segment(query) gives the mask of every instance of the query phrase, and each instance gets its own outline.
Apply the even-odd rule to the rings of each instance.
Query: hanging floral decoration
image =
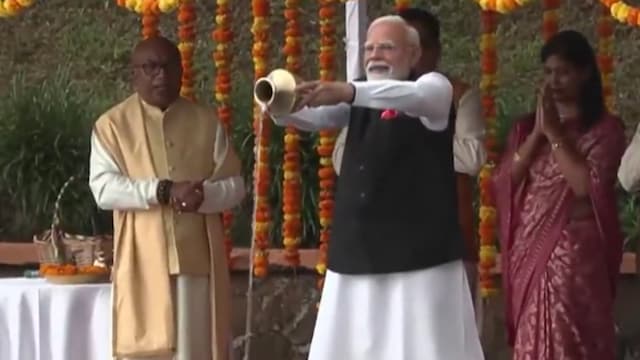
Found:
[[[139,14],[143,14],[146,10],[157,14],[160,13],[170,13],[177,9],[178,5],[181,0],[115,0],[118,6],[126,8]]]
[[[395,8],[396,12],[409,8],[411,5],[411,0],[395,0]]]
[[[497,12],[501,14],[505,14],[509,13],[518,8],[528,4],[533,0],[473,0],[485,11],[492,11]]]
[[[301,215],[301,195],[300,148],[298,131],[292,127],[285,128],[284,143],[283,180],[283,220],[282,229],[285,260],[290,267],[298,267],[300,263],[300,255],[298,249],[301,239],[302,228]],[[301,66],[302,40],[299,20],[300,14],[299,9],[300,5],[298,0],[285,0],[285,18],[286,22],[285,33],[285,41],[283,51],[286,57],[286,69],[296,75],[299,71]]]
[[[497,86],[497,56],[496,45],[497,13],[493,11],[482,11],[481,17],[482,25],[482,31],[480,44],[481,50],[481,68],[482,74],[480,87],[482,96],[483,115],[486,121],[487,134],[484,142],[488,153],[488,160],[481,170],[479,176],[480,201],[479,216],[479,236],[480,240],[479,267],[479,274],[481,297],[487,297],[496,293],[496,286],[492,271],[496,264],[496,257],[497,251],[495,243],[496,237],[496,211],[491,190],[490,180],[493,169],[498,157],[496,145],[497,124],[497,113],[495,97],[495,93]]]
[[[601,78],[606,107],[611,113],[615,107],[615,100],[613,83],[614,71],[613,45],[614,33],[613,22],[606,7],[602,7],[600,13],[597,26],[597,36],[598,42],[597,46],[599,67],[601,72]]]
[[[271,174],[268,161],[269,155],[269,145],[271,122],[262,112],[257,103],[254,109],[254,129],[256,137],[254,177],[255,203],[253,236],[255,244],[253,256],[253,274],[260,279],[268,274],[268,257],[269,235],[271,224],[270,204],[268,199]],[[270,0],[252,0],[253,22],[252,26],[253,42],[252,54],[254,67],[254,75],[256,80],[267,75],[269,52],[269,24]]]
[[[11,17],[15,16],[19,14],[27,8],[32,6],[35,2],[35,0],[0,0],[0,18]]]
[[[318,169],[319,181],[319,212],[320,228],[319,255],[316,270],[319,275],[318,288],[322,289],[327,266],[327,258],[334,204],[335,173],[333,168],[332,157],[336,136],[334,131],[320,131],[319,136],[319,142],[317,146],[317,151],[319,155],[319,165]],[[319,57],[320,79],[324,81],[331,81],[335,79],[336,55],[336,10],[337,0],[320,0],[319,14],[320,24],[320,48]]]
[[[561,0],[543,0],[543,19],[542,28],[543,38],[545,42],[550,38],[557,33],[558,29],[558,14],[560,6]]]
[[[157,36],[159,33],[158,25],[159,23],[159,15],[157,9],[151,6],[145,6],[142,11],[142,15],[141,19],[142,23],[142,35],[143,39],[146,39]]]
[[[195,101],[194,88],[194,82],[193,59],[196,34],[195,30],[196,22],[196,12],[193,0],[181,0],[178,11],[178,37],[179,39],[178,48],[181,54],[182,70],[181,89],[180,93],[182,97]]]
[[[625,23],[631,26],[640,26],[640,8],[636,6],[628,5],[625,1],[617,0],[601,0],[601,3],[608,8],[610,14],[618,21],[622,23]]]
[[[231,131],[232,111],[230,96],[232,87],[231,80],[231,68],[232,54],[230,46],[233,39],[233,34],[231,28],[231,13],[229,4],[229,0],[217,0],[216,5],[215,28],[212,33],[212,38],[216,44],[213,56],[216,71],[215,78],[215,98],[217,105],[217,111],[218,117],[228,133]],[[228,266],[231,266],[231,255],[233,244],[231,233],[233,221],[233,211],[225,211],[222,216],[224,236],[224,243]]]

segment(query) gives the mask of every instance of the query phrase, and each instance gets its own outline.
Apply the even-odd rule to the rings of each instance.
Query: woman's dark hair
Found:
[[[606,110],[604,99],[600,72],[594,51],[587,39],[581,33],[572,30],[568,30],[559,32],[549,39],[542,49],[540,55],[543,64],[550,56],[555,55],[574,66],[579,70],[588,72],[586,80],[582,85],[579,94],[578,104],[581,114],[582,124],[585,130],[589,128],[601,119]]]

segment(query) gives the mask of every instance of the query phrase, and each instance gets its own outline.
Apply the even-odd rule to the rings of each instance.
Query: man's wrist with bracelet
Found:
[[[164,205],[169,205],[171,200],[171,189],[174,183],[170,180],[168,180],[164,179],[166,180],[161,180],[158,184],[156,194],[157,199],[159,204]]]

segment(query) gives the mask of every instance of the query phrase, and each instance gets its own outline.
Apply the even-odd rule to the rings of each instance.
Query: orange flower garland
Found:
[[[332,160],[332,156],[336,135],[334,131],[320,131],[319,136],[319,143],[317,147],[320,162],[318,172],[320,184],[319,201],[320,238],[319,257],[316,270],[320,276],[317,288],[322,289],[327,266],[327,254],[329,243],[331,223],[333,215],[334,199],[335,175]],[[319,57],[320,79],[324,81],[331,81],[335,79],[336,49],[336,10],[337,0],[321,0],[319,10],[320,32],[320,48]]]
[[[294,268],[300,265],[300,255],[298,249],[301,239],[302,224],[301,219],[301,185],[299,133],[294,127],[285,128],[284,144],[283,179],[283,211],[284,217],[282,227],[284,249],[286,262]],[[299,21],[299,0],[285,0],[285,17],[286,21],[285,40],[283,51],[286,56],[286,69],[297,75],[301,66],[302,39]]]
[[[625,1],[617,0],[601,0],[601,3],[608,8],[611,15],[618,21],[622,23],[625,23],[631,26],[640,26],[640,8],[636,6],[628,5]]]
[[[531,0],[475,0],[480,6],[484,11],[494,11],[499,13],[504,14],[508,13],[531,2]]]
[[[410,7],[411,5],[411,0],[395,0],[395,8],[396,12],[398,12],[405,9]]]
[[[557,33],[558,29],[558,8],[559,10],[561,0],[543,0],[543,21],[542,28],[543,38],[545,42],[550,38]]]
[[[233,38],[233,34],[231,30],[231,13],[228,0],[217,0],[216,5],[215,29],[211,35],[216,45],[213,55],[216,70],[215,83],[215,99],[217,103],[217,113],[219,119],[227,131],[231,131],[232,110],[230,100],[230,95],[232,87],[231,82],[231,61],[232,55],[230,45]],[[233,241],[231,235],[231,229],[233,221],[233,211],[225,211],[222,216],[224,235],[224,243],[228,266],[231,266],[231,253],[233,245]]]
[[[492,11],[482,11],[481,17],[482,23],[481,46],[482,77],[480,86],[482,94],[483,115],[486,119],[487,131],[485,143],[488,154],[488,160],[481,170],[479,176],[480,199],[479,222],[480,251],[479,256],[479,274],[481,297],[487,297],[496,293],[496,286],[491,271],[495,267],[497,250],[495,245],[496,229],[496,212],[490,186],[491,173],[498,156],[496,146],[496,130],[497,112],[495,98],[495,92],[497,85],[496,75],[497,67],[496,35],[497,23],[497,13]]]
[[[268,272],[268,256],[269,234],[271,223],[270,205],[268,200],[271,175],[268,162],[271,120],[264,116],[257,103],[254,109],[254,130],[256,135],[255,152],[254,184],[255,190],[254,232],[255,250],[253,257],[253,274],[257,277],[265,277]],[[252,0],[253,21],[252,32],[254,41],[252,52],[254,67],[254,72],[256,80],[267,75],[267,71],[269,55],[269,25],[268,21],[270,6],[270,0]]]
[[[149,9],[153,12],[158,13],[169,13],[173,11],[178,7],[178,2],[182,0],[116,0],[117,6],[124,7],[132,11],[142,14],[146,10],[144,9]]]
[[[144,3],[144,7],[142,11],[142,33],[143,39],[145,39],[157,36],[159,32],[158,28],[159,18],[157,7],[153,6],[154,2],[150,1]]]
[[[613,85],[613,73],[614,69],[613,48],[613,39],[614,33],[613,24],[606,7],[602,7],[598,21],[597,29],[598,41],[598,61],[601,74],[603,90],[606,106],[609,111],[613,111],[615,104],[615,99]]]
[[[35,0],[0,0],[0,18],[5,17],[11,17],[15,16],[19,14],[28,7],[32,6]]]
[[[180,93],[182,97],[192,100],[195,100],[193,85],[194,83],[193,60],[195,35],[195,26],[196,14],[195,7],[192,0],[181,0],[178,12],[178,36],[179,40],[178,47],[181,53],[182,69],[183,70]]]

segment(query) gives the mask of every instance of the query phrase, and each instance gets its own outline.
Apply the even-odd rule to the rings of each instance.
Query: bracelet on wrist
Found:
[[[158,201],[161,205],[168,205],[170,202],[171,194],[171,190],[173,183],[171,180],[161,180],[158,185],[156,194]]]

